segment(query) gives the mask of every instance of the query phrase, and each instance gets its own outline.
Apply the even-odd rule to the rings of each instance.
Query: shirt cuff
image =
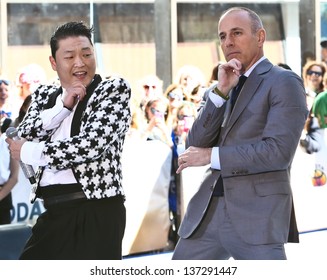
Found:
[[[210,99],[218,109],[219,108],[227,101],[218,95],[214,93],[214,88],[212,88],[209,92],[209,97]]]
[[[23,163],[28,164],[34,166],[45,166],[48,164],[47,163],[43,154],[43,151],[45,146],[45,142],[41,142],[37,143],[35,142],[27,141],[22,145],[20,154],[21,160]]]
[[[219,156],[219,147],[214,147],[212,148],[211,157],[211,168],[219,170],[221,170],[221,166]]]
[[[49,109],[44,110],[41,114],[40,116],[42,120],[43,124],[43,129],[48,130],[54,129],[58,127],[65,118],[70,115],[71,111],[67,108],[63,106],[63,103],[61,99],[61,98],[60,94],[57,98],[58,99],[59,97],[61,101],[57,100],[55,106]]]

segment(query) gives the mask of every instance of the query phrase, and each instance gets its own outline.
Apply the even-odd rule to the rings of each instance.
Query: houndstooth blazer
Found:
[[[88,199],[99,199],[119,195],[124,195],[122,184],[122,175],[121,156],[126,132],[128,131],[131,119],[130,104],[131,90],[127,81],[121,78],[114,77],[107,80],[101,81],[101,76],[97,75],[95,77],[99,77],[99,83],[91,93],[80,118],[76,122],[74,114],[72,125],[72,132],[74,127],[79,126],[77,133],[71,133],[71,137],[63,140],[50,141],[51,136],[55,130],[44,130],[42,127],[42,121],[39,114],[48,106],[49,101],[49,97],[61,93],[61,88],[55,85],[41,85],[33,94],[32,102],[26,116],[18,128],[19,135],[25,138],[29,141],[47,141],[43,152],[49,167],[58,170],[62,170],[71,168],[78,183],[80,183],[85,194]],[[42,171],[37,171],[38,183]]]

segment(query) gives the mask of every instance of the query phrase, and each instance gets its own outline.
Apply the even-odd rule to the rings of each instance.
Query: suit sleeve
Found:
[[[244,111],[235,124],[230,129],[229,134],[220,150],[220,155],[221,168],[223,177],[237,176],[261,173],[288,169],[290,166],[299,143],[300,136],[303,129],[308,112],[305,99],[305,93],[302,81],[296,74],[290,71],[276,71],[265,76],[263,81],[255,94],[244,110]]]
[[[58,88],[51,85],[40,85],[32,95],[32,101],[29,107],[24,119],[18,127],[18,131],[20,136],[27,139],[29,141],[35,141],[37,142],[44,141],[49,138],[49,137],[55,130],[47,130],[43,129],[43,122],[41,117],[41,113],[44,109],[50,95],[58,90]]]
[[[222,106],[217,108],[215,104],[211,100],[207,95],[206,102],[199,112],[198,116],[195,120],[191,129],[188,134],[186,141],[186,149],[190,146],[203,147],[212,147],[216,145],[218,140],[219,135],[224,118],[224,116],[226,105],[226,101]],[[208,95],[208,91],[204,94]]]

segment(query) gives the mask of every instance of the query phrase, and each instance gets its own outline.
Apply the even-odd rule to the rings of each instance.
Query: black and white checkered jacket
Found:
[[[128,82],[121,78],[112,78],[101,81],[101,76],[97,75],[99,82],[91,93],[88,100],[76,121],[75,117],[79,104],[77,107],[74,114],[72,125],[71,137],[63,140],[50,141],[50,138],[54,131],[43,129],[40,114],[45,108],[49,107],[49,96],[60,94],[61,90],[58,86],[52,85],[41,85],[33,94],[32,102],[25,118],[18,128],[19,135],[30,141],[47,141],[43,152],[49,167],[57,170],[72,169],[76,179],[80,183],[85,194],[90,199],[98,199],[124,194],[122,186],[122,175],[121,156],[125,135],[129,128],[131,117],[129,101],[130,103],[131,90]],[[73,133],[75,127],[78,126],[77,132]]]

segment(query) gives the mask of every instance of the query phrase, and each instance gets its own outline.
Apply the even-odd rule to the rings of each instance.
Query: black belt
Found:
[[[82,190],[82,186],[79,184],[59,184],[53,185],[43,187],[39,187],[39,198],[43,199],[44,204],[45,208],[50,207],[56,206],[60,206],[64,203],[79,203],[88,200],[85,194]],[[121,194],[116,196],[109,197],[105,199],[118,200],[124,200],[124,198]]]
[[[64,194],[55,196],[44,198],[43,199],[45,206],[50,206],[58,204],[72,201],[83,200],[87,200],[87,199],[83,191],[81,191],[79,192]]]
[[[86,196],[82,190],[82,186],[79,184],[58,184],[56,185],[52,185],[44,187],[40,187],[39,190],[40,195],[39,197],[43,199],[45,208],[46,207],[51,206],[67,202],[87,200]]]

